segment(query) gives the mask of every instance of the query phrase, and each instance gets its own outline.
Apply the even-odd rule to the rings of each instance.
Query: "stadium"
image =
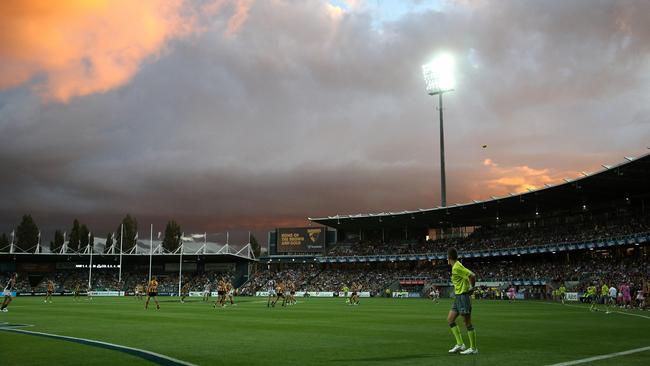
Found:
[[[649,365],[650,361],[650,34],[648,1],[418,0],[162,0],[60,1],[25,0],[5,3],[0,16],[0,203],[0,365],[216,365],[489,366]]]
[[[585,348],[583,339],[562,339],[565,348],[582,347],[581,356],[604,353],[629,345],[629,339],[647,337],[644,321],[650,318],[643,295],[648,289],[650,218],[646,206],[650,197],[650,154],[626,161],[554,186],[471,203],[411,211],[312,218],[313,226],[304,228],[279,228],[268,235],[268,255],[256,259],[250,243],[237,250],[226,244],[193,241],[187,237],[174,252],[164,249],[160,240],[138,241],[121,255],[115,244],[107,249],[99,237],[92,248],[73,252],[66,241],[58,253],[33,252],[38,248],[3,247],[0,259],[4,283],[10,273],[17,272],[16,302],[3,328],[26,334],[4,339],[12,350],[11,364],[38,364],[49,361],[75,365],[74,354],[84,352],[79,364],[102,364],[107,356],[133,364],[210,364],[210,347],[221,347],[233,364],[255,364],[262,355],[291,352],[293,362],[327,363],[404,362],[410,364],[447,363],[434,354],[416,352],[418,343],[445,345],[446,337],[431,334],[436,322],[444,322],[445,303],[453,295],[448,268],[430,264],[445,261],[448,247],[458,247],[463,264],[477,273],[474,307],[480,312],[485,333],[517,332],[521,321],[538,330],[533,341],[506,337],[518,349],[509,351],[510,364],[551,364],[576,355],[551,346],[560,334],[579,334],[594,346]],[[147,283],[152,275],[158,278],[164,320],[148,324],[154,314],[141,313],[142,300],[133,300],[137,283]],[[204,302],[205,285],[228,276],[237,290],[236,303],[216,313],[211,305],[218,292],[212,290],[210,300]],[[294,282],[296,304],[274,312],[267,304],[269,280]],[[633,298],[627,301],[621,294],[612,303],[596,302],[596,312],[589,312],[588,285],[617,287],[628,285]],[[504,363],[496,344],[487,339],[480,344],[487,355],[481,355],[480,364]],[[157,333],[155,345],[145,337],[123,337],[139,326]],[[617,364],[643,364],[646,359],[642,353],[612,360]],[[350,306],[346,286],[359,285],[359,307]],[[47,311],[41,311],[49,280],[56,284]],[[37,357],[28,353],[32,347],[66,350]],[[242,352],[241,347],[253,336],[260,341],[255,351]],[[304,354],[294,352],[295,332],[300,332]],[[189,286],[187,303],[180,303],[181,283]],[[440,300],[432,301],[429,297],[433,289],[439,290]],[[76,284],[84,283],[78,299],[74,294]],[[516,291],[513,300],[507,296],[509,287]],[[567,287],[562,299],[557,289]],[[337,319],[333,325],[325,320],[330,317]],[[380,350],[369,344],[383,344]]]

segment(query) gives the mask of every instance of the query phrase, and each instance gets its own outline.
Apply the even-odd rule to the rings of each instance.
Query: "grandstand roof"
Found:
[[[170,251],[164,248],[161,240],[137,240],[136,245],[129,249],[124,249],[123,255],[138,256],[157,255],[179,255],[181,251],[185,255],[191,255],[236,256],[246,259],[255,260],[252,248],[250,244],[235,246],[219,243],[205,241],[203,242],[197,242],[191,240],[183,240],[182,246],[173,251]],[[48,246],[43,247],[37,250],[36,246],[26,249],[22,249],[18,247],[7,246],[0,248],[0,256],[5,254],[14,255],[82,255],[86,256],[90,255],[90,246],[83,247],[76,251],[68,248],[69,241],[66,241],[62,247],[55,252],[51,252]],[[92,247],[94,255],[119,255],[120,250],[117,242],[112,248],[106,248],[106,238],[95,237]]]
[[[636,199],[650,197],[650,153],[639,157],[625,157],[625,161],[616,165],[602,165],[603,169],[594,173],[583,172],[581,177],[574,179],[567,179],[562,183],[523,193],[513,193],[500,197],[492,197],[487,200],[412,211],[386,212],[371,214],[343,215],[330,216],[322,218],[309,218],[310,221],[338,229],[381,228],[432,228],[444,226],[478,226],[493,223],[533,218],[539,215],[544,216],[548,214],[583,210],[587,211],[607,207],[611,208],[612,203],[626,204]]]

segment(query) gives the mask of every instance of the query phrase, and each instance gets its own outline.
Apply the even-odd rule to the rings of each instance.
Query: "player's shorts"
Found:
[[[278,292],[277,295],[277,297],[284,297],[284,293],[282,292]]]
[[[461,315],[466,314],[471,314],[472,308],[470,295],[467,293],[463,294],[456,294],[454,301],[452,305],[451,310]]]
[[[352,291],[351,296],[356,296],[357,294],[357,292],[353,292]]]
[[[291,296],[292,294],[292,296],[296,294],[296,292],[295,291],[291,291],[290,294]]]
[[[11,297],[11,291],[9,290],[3,290],[3,296],[7,296]]]
[[[631,302],[631,296],[623,296],[623,301],[626,302]]]
[[[275,296],[276,294],[275,290],[272,289],[267,291],[270,297],[271,296]]]
[[[223,296],[225,293],[225,291],[218,291],[218,296]]]
[[[53,291],[47,290],[47,295],[52,295],[53,293]]]
[[[147,296],[151,297],[155,297],[159,295],[158,294],[157,292],[149,292],[148,291]]]

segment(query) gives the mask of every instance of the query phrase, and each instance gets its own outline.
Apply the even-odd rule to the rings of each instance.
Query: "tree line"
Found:
[[[68,250],[77,251],[82,250],[90,243],[94,243],[94,234],[86,224],[81,223],[78,219],[74,219],[70,231],[55,230],[54,237],[49,243],[50,252],[60,252],[66,240]],[[124,236],[122,243],[123,252],[129,251],[137,244],[138,221],[128,213],[118,225],[115,233],[109,232],[106,236],[106,243],[104,251],[109,253],[113,245],[119,250],[122,232]],[[13,239],[15,250],[27,250],[34,247],[39,240],[40,231],[36,223],[30,214],[25,214],[13,233]],[[175,251],[180,245],[182,233],[180,225],[176,221],[172,220],[166,224],[162,246],[169,251]],[[0,233],[0,248],[9,247],[12,239],[5,233]],[[41,247],[46,246],[42,242]]]

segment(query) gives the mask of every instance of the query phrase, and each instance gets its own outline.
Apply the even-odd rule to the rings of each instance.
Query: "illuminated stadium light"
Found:
[[[425,83],[426,92],[430,95],[438,95],[438,104],[440,128],[440,158],[441,164],[440,168],[441,172],[441,207],[447,207],[446,194],[446,181],[445,168],[444,145],[443,110],[442,103],[442,95],[446,92],[454,90],[455,85],[454,72],[454,60],[452,56],[448,54],[441,54],[428,63],[422,66],[422,71]]]
[[[434,95],[453,90],[455,86],[454,71],[454,60],[452,56],[448,54],[441,54],[428,63],[422,66],[423,75],[425,82],[426,90],[429,95]]]

